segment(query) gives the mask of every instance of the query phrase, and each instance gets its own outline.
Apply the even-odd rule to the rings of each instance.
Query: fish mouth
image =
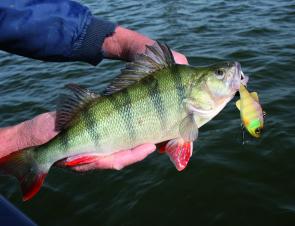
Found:
[[[248,76],[244,75],[244,73],[242,71],[241,66],[239,62],[235,62],[234,64],[235,66],[234,78],[232,84],[232,86],[234,90],[238,90],[240,89],[240,85],[242,84],[246,86],[248,82],[249,78]]]
[[[244,75],[244,74],[241,70],[241,85],[242,83],[245,87],[247,85],[249,78],[248,76]]]

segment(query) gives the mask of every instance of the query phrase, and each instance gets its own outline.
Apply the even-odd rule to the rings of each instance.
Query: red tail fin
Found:
[[[0,159],[0,172],[3,172],[4,174],[11,175],[17,178],[20,184],[23,195],[23,201],[26,201],[32,198],[40,189],[42,185],[45,178],[46,174],[40,170],[37,163],[33,157],[32,149],[25,150],[13,153]]]

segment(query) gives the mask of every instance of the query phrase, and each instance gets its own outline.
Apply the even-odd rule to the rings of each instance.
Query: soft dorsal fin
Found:
[[[59,101],[57,107],[57,111],[55,127],[56,131],[60,131],[68,127],[71,121],[79,110],[83,109],[84,107],[99,97],[99,95],[94,93],[87,89],[83,88],[78,85],[74,84],[67,84],[69,85],[64,86],[72,91],[72,95],[64,95],[60,96]]]
[[[122,70],[120,75],[108,86],[104,92],[105,95],[109,95],[125,88],[134,83],[138,82],[143,78],[151,74],[151,73],[167,67],[172,66],[175,62],[171,51],[169,47],[165,44],[160,44],[159,42],[155,42],[153,46],[146,46],[146,50],[144,54],[140,54],[136,56],[134,61],[126,64],[126,68]]]
[[[240,111],[240,100],[239,100],[237,101],[236,102],[236,106]]]
[[[251,96],[258,102],[259,102],[259,100],[257,92],[251,92]]]

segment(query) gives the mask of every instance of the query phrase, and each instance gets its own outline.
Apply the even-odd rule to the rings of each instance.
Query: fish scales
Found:
[[[184,84],[177,84],[177,82],[181,82],[182,80],[174,78],[180,75],[175,75],[171,69],[164,69],[163,71],[154,73],[152,85],[149,86],[150,79],[141,81],[138,85],[128,88],[122,92],[117,93],[112,96],[103,97],[86,109],[75,119],[76,123],[66,131],[62,133],[50,147],[46,146],[42,147],[44,149],[52,149],[45,157],[43,151],[38,151],[40,154],[40,159],[50,159],[54,162],[67,156],[83,152],[80,150],[85,150],[85,152],[92,152],[96,151],[103,154],[110,153],[114,150],[128,149],[141,144],[150,142],[154,143],[177,137],[178,133],[178,125],[182,117],[185,113],[177,102],[180,93],[182,98],[184,98]],[[173,125],[163,127],[163,120],[165,117],[166,125]],[[157,82],[157,86],[153,86],[153,82]],[[168,76],[162,76],[164,72]],[[182,87],[180,92],[178,88]],[[49,157],[54,156],[55,158]]]

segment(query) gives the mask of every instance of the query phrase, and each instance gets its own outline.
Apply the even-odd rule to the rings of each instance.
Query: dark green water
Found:
[[[98,171],[81,175],[59,169],[52,170],[39,194],[31,201],[22,204],[19,188],[15,180],[7,177],[0,177],[0,192],[40,225],[161,225],[191,225],[258,226],[295,225],[295,154],[294,150],[295,126],[294,115],[295,93],[295,1],[278,1],[272,0],[254,1],[185,1],[147,1],[143,4],[136,1],[102,1],[88,0],[84,2],[96,14],[165,42],[173,48],[187,55],[192,65],[204,65],[223,60],[235,60],[241,63],[244,73],[250,75],[249,89],[257,91],[267,115],[265,132],[262,139],[258,140],[247,137],[246,143],[242,146],[239,114],[232,101],[216,118],[200,129],[199,139],[195,144],[194,153],[188,166],[182,173],[177,172],[166,156],[155,153],[142,162],[121,171]],[[78,83],[100,92],[117,74],[124,63],[106,60],[96,67],[80,63],[45,63],[0,52],[0,127],[21,122],[43,112],[55,109],[55,101],[66,83]]]

